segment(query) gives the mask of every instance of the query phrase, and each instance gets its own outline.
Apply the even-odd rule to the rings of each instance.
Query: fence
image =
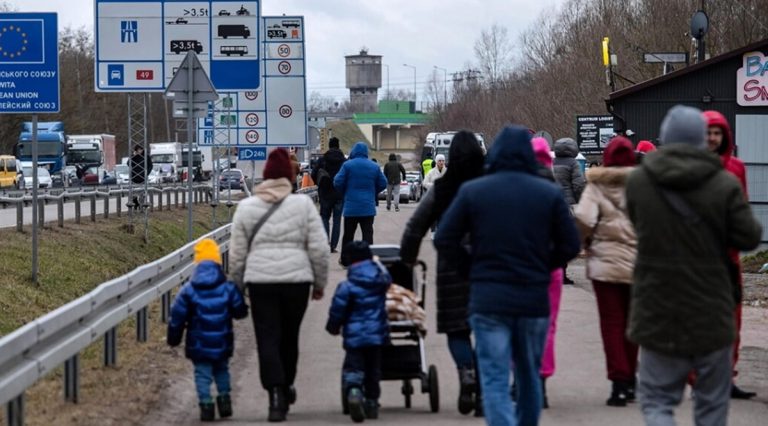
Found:
[[[136,315],[137,341],[146,342],[148,335],[148,305],[157,300],[161,299],[161,318],[164,323],[169,319],[172,289],[184,283],[191,276],[193,269],[194,246],[193,242],[159,260],[140,267],[124,276],[100,285],[93,291],[37,319],[0,339],[0,404],[7,404],[6,420],[9,426],[20,426],[24,424],[24,393],[30,386],[64,363],[64,397],[68,401],[77,403],[79,391],[79,353],[94,342],[104,338],[104,366],[115,366],[117,361],[116,327],[131,315]],[[225,268],[228,263],[228,254],[231,225],[226,225],[203,237],[215,239],[221,246]]]

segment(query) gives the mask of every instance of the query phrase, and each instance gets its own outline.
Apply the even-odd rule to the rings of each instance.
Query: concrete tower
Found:
[[[346,56],[346,86],[350,91],[350,100],[353,112],[364,113],[377,111],[378,91],[382,86],[382,56],[369,55],[367,49],[363,48],[358,55],[354,55]]]

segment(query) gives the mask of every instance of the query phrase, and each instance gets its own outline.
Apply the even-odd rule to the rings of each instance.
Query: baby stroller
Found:
[[[429,394],[430,412],[437,413],[440,407],[438,374],[437,367],[427,364],[424,345],[424,339],[417,326],[411,321],[389,322],[391,343],[383,348],[382,357],[382,381],[402,381],[401,391],[404,397],[406,409],[412,407],[412,396],[416,392],[412,380],[419,380],[422,394]],[[414,292],[421,298],[420,307],[424,309],[427,266],[423,261],[419,261],[414,269],[403,263],[400,258],[400,247],[396,245],[372,245],[371,250],[387,268],[392,276],[394,283]],[[342,403],[344,414],[349,414],[346,398],[342,391]],[[415,269],[421,269],[419,274]]]

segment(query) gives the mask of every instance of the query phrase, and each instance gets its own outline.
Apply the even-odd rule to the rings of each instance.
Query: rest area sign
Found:
[[[768,106],[768,59],[764,53],[760,52],[751,52],[744,55],[742,67],[738,70],[737,79],[737,103],[741,106]]]

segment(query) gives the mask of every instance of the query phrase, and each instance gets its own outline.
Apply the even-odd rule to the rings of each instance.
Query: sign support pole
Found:
[[[38,284],[38,228],[39,224],[38,185],[39,187],[38,178],[38,117],[35,113],[32,117],[32,175],[33,179],[32,198],[32,274],[32,281]]]
[[[193,242],[193,204],[192,200],[193,194],[193,181],[192,176],[193,154],[193,141],[194,137],[193,133],[194,119],[194,69],[195,65],[192,61],[188,61],[188,99],[187,103],[188,107],[187,116],[188,157],[187,162],[188,197],[187,201],[188,213],[188,242]]]

